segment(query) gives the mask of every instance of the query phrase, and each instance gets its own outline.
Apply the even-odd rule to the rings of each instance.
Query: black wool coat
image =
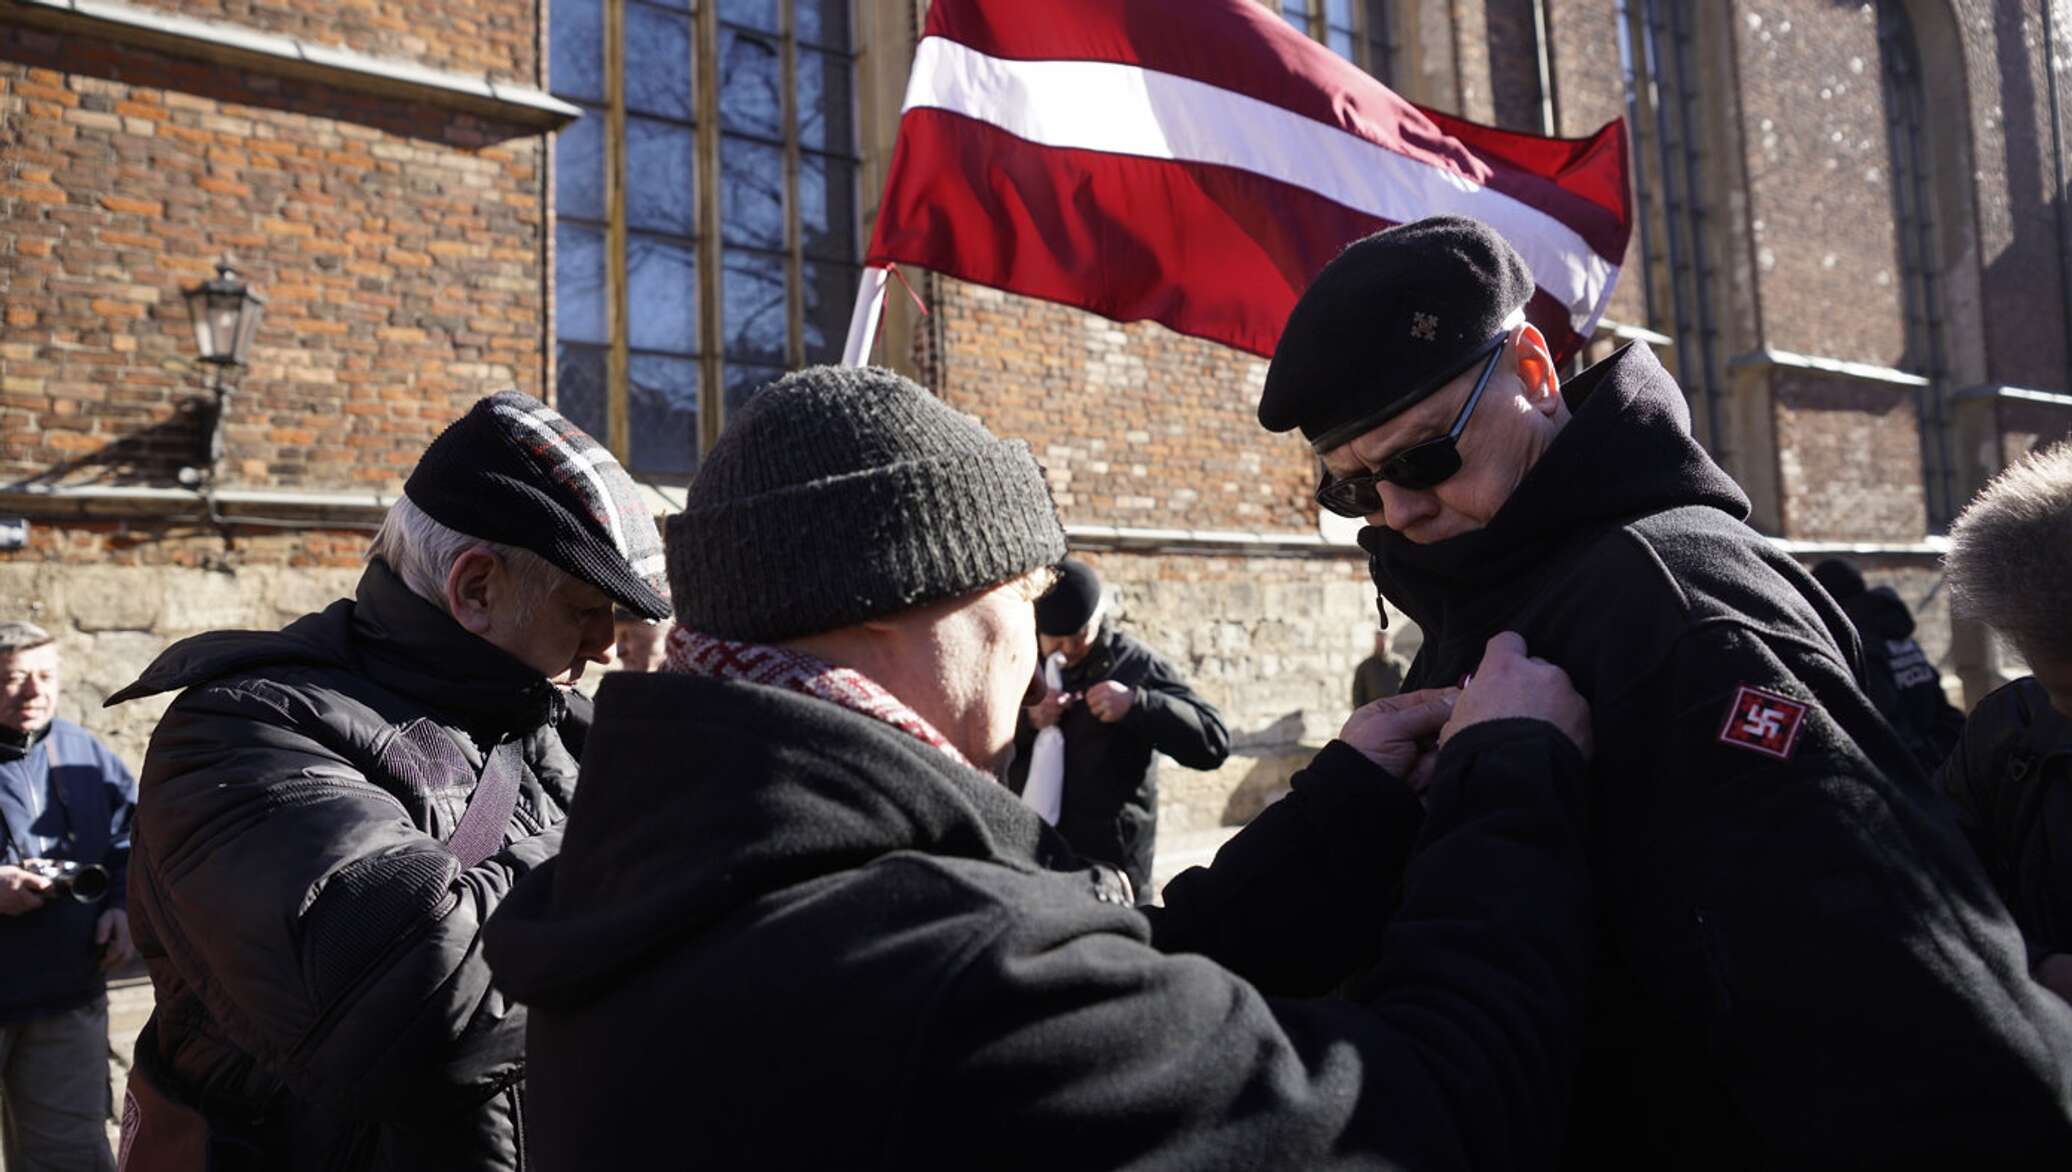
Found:
[[[348,600],[273,632],[218,632],[178,642],[109,703],[185,688],[155,729],[143,767],[129,875],[129,912],[136,944],[151,973],[157,1003],[144,1041],[181,1096],[197,1103],[218,1133],[248,1141],[264,1169],[518,1169],[522,1156],[523,1012],[494,988],[478,944],[483,923],[518,879],[557,852],[576,770],[553,727],[559,703],[548,681],[414,595],[377,560]],[[468,870],[443,845],[464,812],[490,748],[509,741],[523,753],[521,791],[500,852]],[[415,740],[452,749],[432,757],[402,738],[414,726]]]
[[[1081,694],[1100,682],[1112,681],[1134,690],[1132,709],[1116,722],[1101,722],[1082,702],[1074,702],[1060,717],[1065,767],[1057,830],[1080,856],[1125,871],[1139,895],[1149,895],[1156,836],[1158,795],[1156,754],[1162,753],[1187,768],[1212,771],[1228,759],[1230,737],[1218,711],[1194,692],[1174,668],[1142,642],[1105,624],[1082,662],[1063,670],[1064,690]],[[1036,732],[1023,713],[1017,733],[1015,758],[1009,773],[1010,784],[1018,794],[1025,785]]]
[[[1166,909],[1133,909],[1006,788],[893,727],[815,698],[756,685],[656,673],[606,678],[564,854],[523,882],[492,920],[485,943],[500,986],[529,1007],[528,1141],[540,1169],[685,1168],[900,1170],[1528,1168],[1548,1166],[1565,1112],[1588,947],[1574,748],[1546,725],[1519,720],[1474,727],[1449,746],[1426,816],[1403,785],[1342,744],[1329,745],[1277,803],[1205,867],[1175,879]],[[1312,999],[1380,956],[1359,1002]],[[1420,833],[1423,844],[1396,915],[1404,858]]]
[[[1484,530],[1423,546],[1376,527],[1362,533],[1379,591],[1421,625],[1425,640],[1406,687],[1453,684],[1472,670],[1491,634],[1514,629],[1535,653],[1563,667],[1592,704],[1591,859],[1600,906],[1588,1047],[1567,1166],[1665,1169],[2026,1165],[2072,1157],[2072,1010],[2029,979],[2019,936],[1940,795],[1861,690],[1855,638],[1847,619],[1809,575],[1745,524],[1748,500],[1690,437],[1683,393],[1644,346],[1632,345],[1588,370],[1564,390],[1573,417]]]

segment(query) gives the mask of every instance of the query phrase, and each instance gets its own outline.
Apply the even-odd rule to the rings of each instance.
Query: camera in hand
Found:
[[[107,896],[111,882],[108,870],[97,864],[83,864],[77,861],[39,858],[22,860],[22,869],[50,881],[52,898],[69,898],[80,903],[97,903]]]

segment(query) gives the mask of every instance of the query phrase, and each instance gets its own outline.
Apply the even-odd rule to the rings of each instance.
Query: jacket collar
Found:
[[[463,628],[439,608],[413,594],[384,563],[370,560],[353,599],[341,599],[322,611],[299,618],[278,632],[216,631],[186,638],[167,648],[136,681],[106,698],[105,706],[277,665],[307,665],[342,669],[367,676],[382,687],[418,702],[443,722],[462,727],[483,746],[558,721],[564,704],[553,685],[529,666]]]
[[[1682,391],[1644,344],[1633,343],[1584,372],[1563,389],[1572,418],[1485,528],[1443,541],[1421,546],[1384,527],[1370,526],[1359,534],[1377,589],[1429,632],[1441,625],[1447,610],[1485,595],[1506,593],[1516,580],[1568,542],[1659,511],[1693,505],[1716,508],[1739,520],[1749,515],[1749,500],[1690,434],[1690,414]]]
[[[419,597],[380,559],[371,560],[360,581],[350,619],[352,645],[364,673],[387,689],[416,701],[491,744],[505,735],[528,732],[559,719],[562,709],[558,691],[541,673],[461,626],[442,609]]]
[[[25,759],[56,725],[55,719],[36,730],[27,732],[0,726],[0,764]]]
[[[986,860],[1023,870],[1081,868],[1064,841],[1003,786],[888,724],[814,697],[762,685],[669,673],[611,674],[601,684],[576,807],[561,854],[514,890],[491,927],[490,954],[501,986],[513,997],[535,1004],[564,1000],[674,938],[701,931],[767,895],[859,869],[893,854]]]

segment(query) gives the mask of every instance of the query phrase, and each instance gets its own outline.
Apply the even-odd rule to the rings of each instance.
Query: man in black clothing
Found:
[[[1596,741],[1590,843],[1600,922],[1588,1047],[1568,1154],[1570,1167],[2029,1166],[2072,1150],[2072,1012],[2031,981],[2013,926],[1942,800],[1863,694],[1848,621],[1806,573],[1744,524],[1748,500],[1691,437],[1685,396],[1643,345],[1628,346],[1563,386],[1545,340],[1522,316],[1535,284],[1519,254],[1484,224],[1441,216],[1356,241],[1324,269],[1293,310],[1266,379],[1259,417],[1272,430],[1302,429],[1320,458],[1319,504],[1370,523],[1361,536],[1379,592],[1419,624],[1425,638],[1407,685],[1454,683],[1467,676],[1490,633],[1509,628],[1572,675],[1592,701]]]
[[[2072,540],[2072,443],[2029,455],[1992,480],[1954,522],[1945,566],[1956,612],[1983,622],[2012,644],[2033,673],[1998,689],[1979,703],[1937,781],[1958,805],[1963,825],[2020,928],[2037,978],[2072,1002],[2072,613],[2064,603]]]
[[[1959,741],[1965,722],[1964,714],[1948,701],[1938,672],[1913,636],[1916,620],[1891,586],[1868,587],[1858,569],[1841,559],[1827,559],[1814,567],[1812,574],[1842,608],[1859,636],[1863,660],[1864,691],[1923,768],[1932,773],[1939,769]]]
[[[577,770],[554,728],[563,703],[552,678],[604,659],[615,601],[660,618],[661,541],[631,479],[596,442],[539,401],[511,390],[482,400],[429,446],[375,538],[357,594],[275,632],[220,631],[177,642],[110,703],[181,689],[149,742],[133,836],[128,895],[136,942],[153,976],[156,1007],[139,1040],[125,1144],[153,1168],[506,1169],[522,1167],[523,1013],[491,985],[478,935],[514,882],[557,852]]]
[[[1557,1144],[1578,1037],[1587,901],[1574,787],[1588,743],[1587,710],[1556,668],[1528,659],[1515,635],[1494,639],[1472,688],[1405,696],[1364,711],[1214,863],[1175,879],[1166,908],[1136,910],[1108,868],[1090,867],[989,772],[1009,748],[1037,649],[1032,605],[1065,539],[1034,458],[889,371],[811,367],[764,389],[729,423],[667,529],[677,623],[663,672],[608,676],[564,853],[527,878],[497,912],[485,941],[500,987],[528,1006],[529,1158],[545,1172],[599,1168],[1220,1170],[1545,1167]],[[1358,1000],[1316,998],[1365,971]],[[1431,760],[1426,809],[1406,782]]]
[[[1058,583],[1035,605],[1039,652],[1045,662],[1058,656],[1062,686],[1022,712],[1009,784],[1019,793],[1025,788],[1037,732],[1055,726],[1063,735],[1063,783],[1055,826],[1082,858],[1118,868],[1127,875],[1140,902],[1149,900],[1157,823],[1157,753],[1191,769],[1210,770],[1220,766],[1229,754],[1229,736],[1218,712],[1189,688],[1170,664],[1138,640],[1115,629],[1106,617],[1100,580],[1091,567],[1073,558],[1060,562]]]

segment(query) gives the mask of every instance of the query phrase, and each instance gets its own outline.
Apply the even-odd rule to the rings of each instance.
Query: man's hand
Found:
[[[1425,689],[1380,699],[1354,710],[1340,732],[1338,738],[1421,793],[1431,769],[1419,767],[1430,759],[1428,751],[1455,704],[1458,688]]]
[[[1103,681],[1088,689],[1084,698],[1089,711],[1103,723],[1114,723],[1124,718],[1134,705],[1135,689],[1113,681]]]
[[[47,902],[52,884],[49,880],[15,866],[0,865],[0,915],[18,916],[42,907]]]
[[[105,972],[111,972],[128,963],[136,954],[125,911],[121,909],[109,909],[102,912],[96,924],[95,941],[100,950],[100,969]]]
[[[1044,699],[1038,703],[1027,708],[1026,712],[1032,726],[1038,730],[1055,726],[1061,717],[1062,713],[1075,699],[1074,694],[1057,690],[1047,690]]]
[[[1440,733],[1441,745],[1461,730],[1476,723],[1505,718],[1534,718],[1554,725],[1588,757],[1593,750],[1589,706],[1573,688],[1565,671],[1546,661],[1528,656],[1524,639],[1514,632],[1502,632],[1488,640],[1483,658]]]

